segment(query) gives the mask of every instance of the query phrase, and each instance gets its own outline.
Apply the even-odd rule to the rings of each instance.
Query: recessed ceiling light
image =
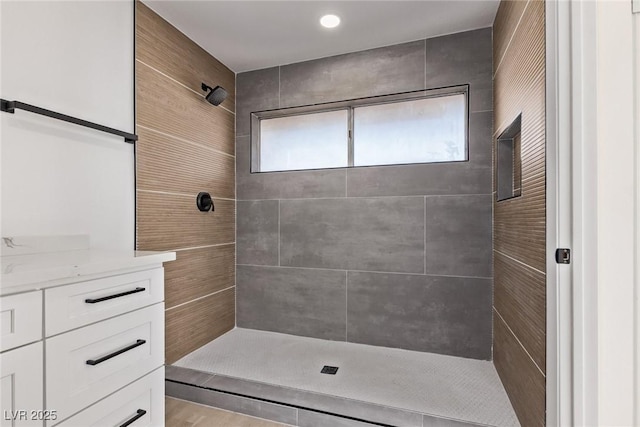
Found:
[[[337,27],[340,23],[340,18],[337,16],[332,14],[328,14],[321,17],[320,20],[321,25],[327,28],[333,28]]]

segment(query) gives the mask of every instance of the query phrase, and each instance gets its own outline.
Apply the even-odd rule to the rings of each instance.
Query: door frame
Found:
[[[554,254],[557,248],[572,248],[572,263],[576,258],[576,248],[572,246],[570,209],[571,199],[571,103],[571,6],[569,2],[548,0],[545,5],[546,57],[546,242],[546,300],[547,304],[546,343],[547,358],[546,365],[546,425],[574,425],[573,418],[572,356],[571,351],[573,340],[571,325],[573,304],[571,287],[573,264],[557,265]]]
[[[640,56],[639,19],[631,16],[631,0],[613,0],[601,2],[546,0],[547,98],[547,425],[597,425],[610,424],[629,425],[640,422],[640,412],[634,402],[640,402],[640,229],[638,217],[640,205],[640,129],[638,116],[640,100]],[[572,252],[571,265],[558,265],[555,261],[555,248],[568,247]],[[624,193],[634,200],[632,208],[623,204],[611,187],[624,184]],[[624,141],[619,152],[612,152],[616,141]],[[635,133],[630,132],[629,122],[635,123]],[[628,94],[635,90],[635,102]],[[635,140],[635,148],[630,146],[629,139]]]
[[[595,171],[597,166],[596,88],[596,69],[595,2],[584,2],[548,0],[546,4],[546,61],[547,177],[547,355],[546,389],[547,425],[597,425],[597,334],[598,322],[597,299],[597,199],[595,192],[586,190],[596,188],[596,174],[587,172]],[[557,248],[571,248],[571,265],[556,264],[555,253]]]

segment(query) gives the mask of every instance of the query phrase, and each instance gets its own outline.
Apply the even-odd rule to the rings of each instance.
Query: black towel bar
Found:
[[[138,139],[137,135],[129,133],[77,118],[28,104],[18,101],[9,101],[4,99],[0,99],[0,109],[1,111],[13,114],[16,108],[33,113],[53,118],[59,120],[90,128],[123,137],[125,142],[133,144]]]

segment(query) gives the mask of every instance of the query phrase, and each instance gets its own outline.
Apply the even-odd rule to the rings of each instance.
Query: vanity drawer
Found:
[[[62,286],[45,290],[45,333],[47,337],[105,319],[162,301],[164,297],[164,282],[163,267],[138,272],[114,276]]]
[[[36,291],[20,294],[0,297],[0,351],[8,350],[28,343],[37,341],[42,339],[42,291]]]
[[[1,411],[0,426],[5,427],[42,427],[45,416],[43,409],[43,345],[41,341],[0,354],[0,405]]]
[[[164,367],[162,367],[109,396],[56,426],[61,427],[86,427],[121,426],[134,419],[129,425],[133,427],[164,426]]]
[[[164,304],[160,303],[95,324],[56,336],[45,340],[46,356],[46,395],[47,409],[57,410],[58,419],[63,419],[85,408],[104,397],[163,365],[164,359]]]

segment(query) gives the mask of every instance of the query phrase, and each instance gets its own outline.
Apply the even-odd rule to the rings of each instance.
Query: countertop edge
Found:
[[[28,256],[34,260],[39,259],[46,260],[48,255],[60,257],[68,256],[69,261],[46,265],[39,268],[36,260],[31,264],[34,268],[30,270],[6,274],[2,274],[0,286],[0,296],[6,296],[21,293],[40,290],[80,281],[85,277],[89,280],[95,279],[92,276],[116,274],[120,271],[124,271],[132,269],[142,269],[147,266],[151,267],[157,265],[176,260],[176,252],[164,251],[124,251],[120,253],[116,251],[87,250],[64,253],[41,254]],[[90,260],[86,262],[74,262],[74,255],[80,258],[84,256],[90,256]],[[26,256],[16,256],[15,261],[24,261]]]

